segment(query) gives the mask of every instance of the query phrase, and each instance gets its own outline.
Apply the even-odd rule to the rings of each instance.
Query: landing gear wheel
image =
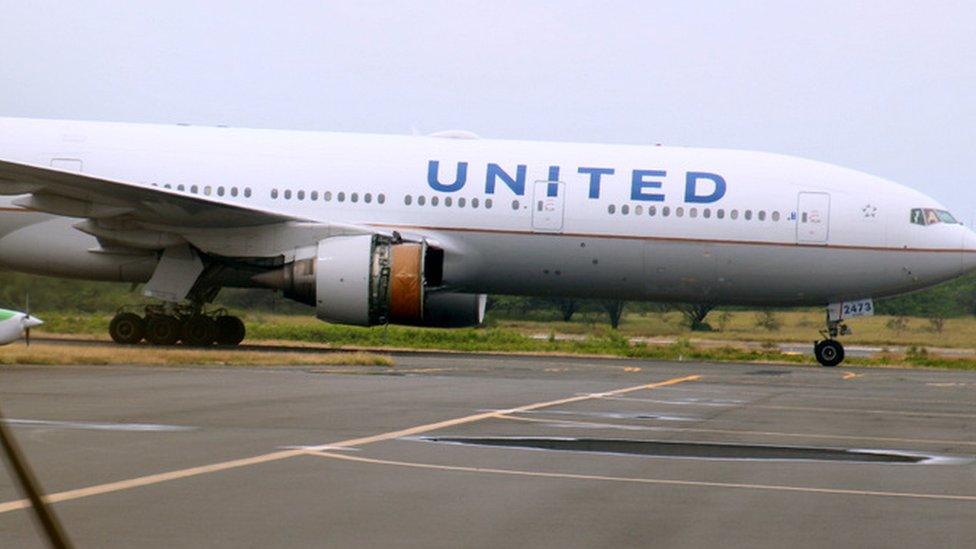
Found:
[[[827,339],[815,343],[814,353],[817,360],[823,367],[834,367],[841,363],[844,359],[844,349],[841,343],[832,339]]]
[[[137,344],[142,340],[145,334],[145,324],[142,318],[133,313],[119,313],[111,320],[109,328],[109,333],[114,342],[121,344]]]
[[[182,338],[184,344],[192,346],[209,346],[214,343],[218,335],[218,330],[216,322],[210,317],[200,314],[196,314],[187,319],[183,325]]]
[[[217,332],[216,341],[218,345],[234,346],[239,345],[245,336],[245,326],[239,317],[232,316],[220,316],[215,320]]]
[[[147,318],[145,336],[148,341],[156,345],[173,345],[180,339],[181,331],[180,323],[177,318],[167,315],[154,315]]]

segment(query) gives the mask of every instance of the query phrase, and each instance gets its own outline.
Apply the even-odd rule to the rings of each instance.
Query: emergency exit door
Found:
[[[830,197],[829,193],[812,192],[801,192],[798,196],[798,203],[796,219],[796,237],[798,243],[817,244],[826,244],[828,240],[829,230]]]
[[[565,196],[565,186],[564,182],[548,181],[536,181],[534,188],[532,214],[533,229],[537,231],[546,231],[557,232],[562,230],[563,224]]]

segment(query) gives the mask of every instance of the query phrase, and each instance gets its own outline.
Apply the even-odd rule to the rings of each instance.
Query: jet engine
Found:
[[[464,294],[430,291],[441,284],[443,254],[441,250],[429,247],[426,242],[403,242],[379,235],[334,236],[320,241],[316,248],[299,251],[295,260],[278,269],[262,273],[252,278],[255,283],[282,290],[285,297],[316,307],[316,317],[329,322],[368,326],[387,323],[445,327],[476,326],[483,321],[486,300],[484,295]]]

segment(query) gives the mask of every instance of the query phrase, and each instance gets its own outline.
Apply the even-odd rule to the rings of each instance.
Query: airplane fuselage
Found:
[[[445,251],[443,282],[450,291],[730,304],[811,305],[906,292],[956,277],[975,266],[973,233],[956,222],[917,223],[914,216],[945,209],[935,201],[914,190],[880,178],[823,163],[768,153],[675,147],[607,145],[255,130],[220,128],[0,119],[0,158],[120,181],[127,181],[315,221],[364,225],[426,239]],[[97,239],[72,228],[76,220],[24,210],[8,200],[0,216],[0,263],[8,268],[49,275],[144,282],[152,273],[154,258],[133,257],[129,263],[87,251],[100,247]]]

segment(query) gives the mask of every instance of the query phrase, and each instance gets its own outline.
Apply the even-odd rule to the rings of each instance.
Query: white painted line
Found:
[[[160,424],[126,423],[111,423],[45,420],[25,419],[5,419],[4,422],[15,427],[40,427],[66,429],[109,431],[147,432],[170,431],[187,431],[196,430],[198,427]]]
[[[332,459],[372,464],[460,472],[548,478],[557,478],[596,481],[698,487],[810,493],[833,495],[859,496],[976,502],[976,495],[954,494],[936,494],[878,491],[763,484],[731,483],[673,479],[630,477],[546,472],[506,469],[456,466],[386,460],[321,452],[317,452],[311,455]]]

